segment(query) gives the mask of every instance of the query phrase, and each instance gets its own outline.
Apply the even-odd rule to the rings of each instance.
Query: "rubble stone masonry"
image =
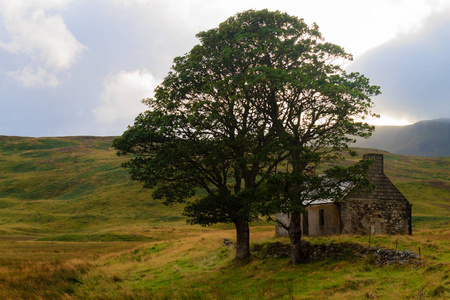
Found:
[[[342,223],[341,233],[366,234],[370,233],[375,234],[411,234],[411,206],[407,200],[388,178],[384,173],[383,166],[383,154],[367,154],[363,158],[376,160],[369,170],[369,180],[377,186],[372,193],[351,193],[345,198],[345,202],[341,203],[341,217]]]

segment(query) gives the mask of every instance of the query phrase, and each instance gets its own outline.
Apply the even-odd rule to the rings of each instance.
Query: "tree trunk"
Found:
[[[303,261],[304,258],[303,258],[301,242],[301,214],[300,212],[294,212],[290,213],[290,219],[289,232],[291,251],[291,263],[293,264],[297,264]]]
[[[236,229],[237,236],[236,241],[237,239],[236,246],[236,259],[242,260],[247,259],[251,257],[250,250],[250,245],[249,240],[250,236],[249,231],[249,225],[248,221],[240,220],[238,220],[234,222]]]

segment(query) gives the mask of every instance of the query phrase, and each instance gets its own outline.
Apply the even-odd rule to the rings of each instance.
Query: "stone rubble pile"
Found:
[[[375,260],[378,265],[385,265],[398,264],[402,265],[411,263],[420,264],[421,260],[420,255],[409,250],[400,251],[377,247],[365,247],[361,245],[349,243],[345,243],[335,244],[335,243],[315,245],[306,241],[302,241],[302,249],[304,260],[313,260],[329,258],[345,259],[349,259],[353,257],[359,257],[363,258],[372,254]],[[260,245],[255,245],[251,248],[253,252],[259,252],[264,251],[264,257],[290,257],[290,244],[283,244],[279,242],[275,242],[264,247]]]

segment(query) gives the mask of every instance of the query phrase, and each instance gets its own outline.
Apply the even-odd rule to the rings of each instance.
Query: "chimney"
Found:
[[[369,177],[376,175],[384,174],[384,169],[383,154],[368,153],[370,154],[365,154],[363,155],[363,159],[368,159],[375,160],[375,161],[371,166],[368,171]]]

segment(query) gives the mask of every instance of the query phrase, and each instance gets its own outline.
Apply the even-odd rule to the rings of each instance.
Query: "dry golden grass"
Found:
[[[107,254],[132,248],[137,243],[75,243],[53,242],[39,242],[18,238],[13,241],[9,238],[0,242],[0,299],[52,299],[71,298],[71,294],[75,293],[75,288],[82,283],[81,277],[89,271],[94,261]]]
[[[357,259],[316,261],[296,266],[289,265],[289,259],[266,258],[255,256],[252,261],[245,263],[234,261],[234,248],[222,246],[223,238],[235,240],[235,230],[184,226],[169,228],[140,227],[149,233],[161,235],[161,240],[153,242],[40,242],[27,239],[0,241],[0,299],[319,299],[377,298],[382,299],[422,299],[430,297],[444,299],[450,296],[449,228],[419,230],[412,236],[374,236],[372,242],[376,245],[393,248],[398,237],[399,250],[421,248],[424,260],[422,266],[394,266],[378,267],[369,260]],[[274,237],[273,226],[251,227],[251,242],[262,244],[276,241],[289,242],[286,238]],[[323,243],[348,241],[368,244],[368,237],[347,235],[322,238],[306,238],[313,243]],[[176,234],[171,237],[172,228]]]

